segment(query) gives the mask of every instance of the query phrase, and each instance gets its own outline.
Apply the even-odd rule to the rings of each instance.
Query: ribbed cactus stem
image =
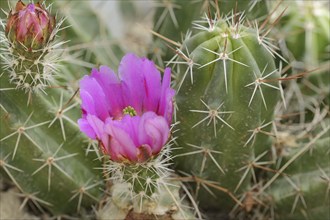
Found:
[[[94,160],[93,153],[86,156],[84,146],[87,138],[80,134],[78,127],[75,122],[80,114],[80,110],[74,102],[64,106],[72,95],[63,89],[46,89],[47,95],[40,93],[30,95],[21,90],[10,89],[11,85],[7,77],[3,76],[1,79],[0,91],[1,99],[0,104],[1,108],[0,113],[0,117],[4,120],[1,126],[0,139],[0,171],[10,178],[25,196],[33,195],[33,201],[41,207],[55,214],[78,213],[84,208],[90,208],[91,204],[96,204],[102,195],[102,192],[98,189],[103,183],[99,170],[95,170],[96,167],[102,167],[98,160]],[[26,101],[31,97],[31,104],[27,105]],[[58,113],[59,107],[63,114],[59,115]]]
[[[328,219],[330,212],[329,208],[330,200],[330,180],[329,151],[328,147],[330,139],[329,135],[330,133],[329,120],[324,120],[322,125],[325,127],[320,126],[313,133],[317,132],[316,136],[310,140],[306,140],[295,147],[287,147],[283,153],[277,156],[282,158],[281,163],[282,167],[280,170],[283,175],[277,177],[276,181],[271,184],[265,184],[266,192],[272,200],[271,204],[276,208],[275,217],[279,219],[301,219],[307,216],[312,219]]]
[[[182,199],[179,192],[183,184],[176,180],[174,173],[169,167],[170,156],[170,146],[166,146],[158,156],[142,163],[131,164],[117,163],[112,161],[108,161],[104,168],[112,184],[111,191],[111,198],[106,205],[99,210],[99,219],[116,219],[134,216],[133,219],[147,218],[148,219],[187,219],[194,218],[194,214],[189,211],[185,206],[186,201]],[[200,216],[197,206],[196,211]],[[111,213],[111,218],[107,215]]]
[[[182,50],[195,65],[192,70],[191,81],[187,74],[185,65],[180,65],[180,72],[176,78],[176,84],[180,89],[175,101],[178,107],[177,118],[180,121],[178,143],[180,147],[176,161],[178,168],[211,181],[215,181],[231,192],[243,192],[249,185],[251,176],[254,176],[253,169],[254,164],[264,160],[262,153],[270,147],[271,141],[269,133],[273,119],[273,109],[278,100],[280,88],[276,80],[279,76],[279,72],[275,67],[273,56],[261,41],[257,30],[243,26],[241,22],[242,15],[233,15],[233,20],[228,21],[221,19],[215,20],[213,26],[203,28],[200,32],[186,40],[183,45]],[[201,188],[199,196],[201,206],[210,209],[227,209],[232,206],[232,202],[220,192],[213,192],[216,197],[212,197]],[[181,62],[185,62],[184,58]]]
[[[149,162],[137,164],[126,164],[118,163],[110,161],[108,165],[106,165],[106,171],[109,172],[110,180],[115,184],[128,184],[131,191],[132,198],[139,194],[143,196],[143,199],[147,199],[152,200],[153,193],[157,193],[157,190],[162,182],[164,177],[168,175],[168,172],[156,162],[149,161]]]
[[[287,7],[288,9],[283,17],[283,21],[277,28],[278,37],[285,41],[285,46],[287,47],[282,46],[283,53],[287,55],[290,61],[293,62],[293,67],[298,69],[301,65],[304,69],[311,70],[315,68],[320,68],[320,64],[329,61],[329,54],[328,47],[330,43],[330,30],[329,26],[330,16],[328,8],[329,7],[328,2],[314,1],[305,2],[295,1],[282,2],[281,8]],[[301,64],[297,66],[297,62]]]

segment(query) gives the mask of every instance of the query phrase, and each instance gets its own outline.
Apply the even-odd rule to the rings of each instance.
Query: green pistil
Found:
[[[130,106],[128,106],[123,109],[123,114],[125,115],[136,116],[137,114],[134,108]]]

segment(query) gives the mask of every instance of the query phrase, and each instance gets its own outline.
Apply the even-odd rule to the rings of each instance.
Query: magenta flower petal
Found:
[[[145,96],[144,89],[144,82],[142,70],[142,63],[140,59],[133,54],[126,54],[123,58],[120,64],[119,69],[119,76],[123,84],[123,94],[125,101],[126,106],[130,105],[135,109],[138,114],[141,114],[143,109],[142,108],[144,97]]]
[[[169,138],[170,129],[164,117],[158,116],[152,112],[150,112],[151,115],[152,113],[152,117],[148,117],[145,121],[145,123],[141,125],[144,126],[145,132],[148,138],[148,143],[152,148],[152,152],[154,155],[158,154]],[[143,117],[149,113],[146,113],[141,117]]]
[[[34,13],[35,9],[35,8],[34,4],[31,4],[31,3],[26,6],[28,7],[26,7],[28,12],[33,13]]]
[[[80,96],[82,100],[82,103],[81,107],[83,111],[83,116],[87,115],[85,114],[87,113],[93,115],[97,115],[96,111],[96,107],[93,96],[86,91],[82,90],[80,92]]]
[[[102,143],[102,147],[104,148],[109,145],[109,138],[107,134],[105,133],[104,128],[104,122],[100,120],[100,119],[93,115],[87,115],[85,118],[81,119],[78,120],[78,124],[81,131],[85,133],[86,135],[92,139],[94,139],[98,140]]]
[[[110,145],[107,150],[110,155],[112,160],[119,161],[123,160],[125,158],[135,162],[141,162],[144,160],[148,159],[151,155],[157,155],[162,148],[167,142],[170,130],[164,117],[158,116],[153,112],[146,112],[141,117],[137,116],[131,117],[127,115],[122,118],[122,120],[115,120],[107,119],[105,127],[105,131],[111,138]],[[149,157],[146,157],[147,154]]]
[[[108,111],[109,105],[107,101],[107,98],[105,94],[103,89],[96,79],[90,76],[85,76],[80,82],[80,87],[82,95],[83,93],[82,100],[83,106],[82,104],[83,109],[93,109],[93,114],[94,114],[104,121],[108,116],[109,118],[109,113]],[[93,103],[91,101],[89,97],[87,102],[83,99],[89,96],[92,97]],[[95,106],[84,105],[88,103],[88,104],[92,104]]]
[[[165,99],[165,103],[164,110],[165,108],[164,114],[162,114],[166,119],[169,125],[171,124],[173,115],[173,98],[175,94],[175,91],[172,89],[167,89],[166,92]]]
[[[131,121],[132,117],[126,116],[123,120],[119,121],[113,120],[108,120],[106,126],[105,125],[105,130],[111,137],[110,145],[107,150],[110,153],[111,159],[117,161],[123,159],[121,158],[126,158],[132,161],[136,161],[137,159],[137,148],[135,143],[134,142],[134,133],[133,129],[130,129],[130,125],[135,122]]]
[[[161,77],[160,73],[153,62],[147,59],[143,59],[142,61],[143,79],[143,87],[145,95],[144,94],[143,106],[143,110],[146,111],[150,111],[157,112],[159,104],[159,102],[161,94]]]
[[[91,77],[95,79],[98,83],[102,89],[105,96],[106,107],[110,115],[114,116],[117,115],[121,115],[122,110],[125,106],[123,101],[121,85],[119,80],[117,76],[109,67],[105,66],[101,66],[99,72],[97,69],[93,69],[91,75]]]
[[[27,33],[29,28],[32,29],[37,38],[39,39],[42,34],[41,32],[42,30],[41,26],[39,24],[40,21],[35,12],[35,8],[34,4],[30,3],[31,4],[28,4],[25,10],[19,11],[18,18],[19,19],[22,21],[18,23],[18,39],[23,39],[24,37]]]
[[[90,126],[93,130],[97,138],[97,139],[101,140],[103,138],[104,132],[104,122],[97,117],[93,115],[87,115],[86,117],[86,121],[88,122]]]
[[[158,113],[159,115],[163,115],[166,119],[169,125],[170,125],[172,121],[173,109],[173,98],[175,94],[175,90],[170,88],[171,74],[171,72],[169,68],[166,68],[164,72],[164,74],[161,92],[161,96]]]
[[[87,120],[82,118],[78,120],[78,125],[81,131],[85,133],[88,137],[92,139],[97,139],[96,134],[94,130],[88,122]]]
[[[47,27],[49,20],[49,19],[46,13],[43,12],[39,14],[40,26],[42,29],[47,28]]]

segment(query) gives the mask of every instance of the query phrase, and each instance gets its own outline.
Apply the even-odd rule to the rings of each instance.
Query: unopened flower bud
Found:
[[[39,49],[46,45],[50,40],[51,35],[55,27],[55,17],[51,16],[47,10],[39,3],[30,3],[26,6],[22,1],[18,1],[16,5],[15,9],[11,10],[8,16],[8,19],[6,27],[6,35],[10,42],[16,45],[23,44],[26,49],[30,50],[35,49]]]

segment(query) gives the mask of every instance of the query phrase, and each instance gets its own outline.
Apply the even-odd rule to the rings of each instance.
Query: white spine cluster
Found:
[[[169,167],[171,158],[169,145],[166,145],[160,153],[156,158],[151,158],[150,160],[143,163],[129,164],[112,161],[110,160],[105,166],[105,171],[108,177],[108,180],[112,182],[115,185],[125,185],[126,190],[122,190],[119,196],[122,200],[128,197],[130,201],[138,201],[140,207],[137,211],[142,212],[144,200],[152,201],[156,201],[159,195],[159,191],[161,191],[164,185],[168,184],[168,180],[171,175],[172,171]]]

